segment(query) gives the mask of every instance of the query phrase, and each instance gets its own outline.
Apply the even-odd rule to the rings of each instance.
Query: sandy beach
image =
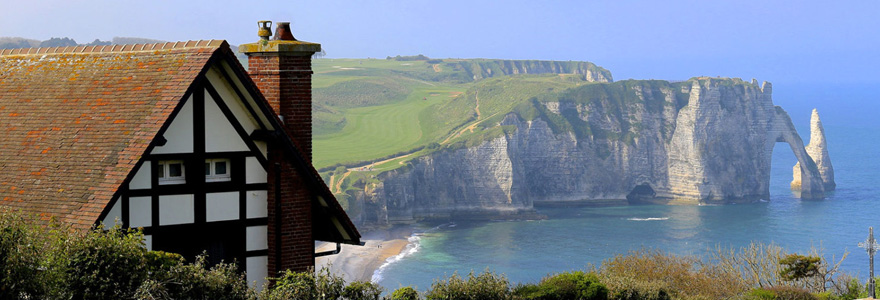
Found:
[[[319,270],[324,267],[329,267],[332,273],[342,276],[346,282],[359,281],[370,281],[375,271],[389,258],[399,254],[407,247],[408,239],[412,234],[412,226],[402,225],[386,229],[362,232],[361,242],[365,242],[365,246],[342,245],[341,253],[316,258],[315,268]],[[316,247],[316,252],[335,250],[335,244],[325,243]]]

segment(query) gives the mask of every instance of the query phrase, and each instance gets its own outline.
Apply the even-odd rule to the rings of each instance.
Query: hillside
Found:
[[[314,164],[322,173],[325,180],[343,203],[347,203],[351,192],[362,190],[364,182],[375,182],[379,174],[407,166],[408,162],[438,151],[474,146],[503,133],[505,129],[497,126],[498,122],[518,105],[540,95],[560,91],[599,80],[610,81],[612,77],[609,71],[587,62],[515,61],[480,59],[469,60],[317,59],[312,63],[315,74],[313,81]]]
[[[489,119],[497,121],[502,112],[511,110],[516,102],[544,92],[548,89],[571,87],[597,80],[609,81],[612,75],[606,70],[587,62],[514,61],[480,59],[468,60],[320,59],[314,61],[313,97],[315,166],[326,171],[341,165],[348,167],[361,166],[399,154],[410,152],[430,146],[447,145],[464,140],[479,133],[471,128]],[[409,157],[414,158],[426,153],[423,151]],[[399,164],[388,164],[385,168],[393,168]],[[485,89],[482,95],[477,91]]]
[[[535,205],[618,204],[637,202],[694,204],[744,202],[766,199],[769,194],[769,156],[776,141],[788,143],[798,160],[809,166],[799,174],[810,182],[800,191],[803,198],[824,198],[822,174],[807,152],[786,111],[773,105],[771,84],[735,78],[693,78],[687,81],[631,80],[612,82],[610,73],[590,63],[486,60],[419,60],[391,58],[384,60],[315,60],[314,90],[315,110],[314,162],[338,198],[358,224],[379,225],[433,218],[484,217],[530,214]]]
[[[54,37],[48,40],[41,41],[37,40],[18,37],[0,37],[0,49],[34,48],[41,47],[58,47],[84,45],[90,46],[93,45],[106,45],[129,44],[162,43],[160,42],[166,42],[161,40],[133,37],[115,37],[109,41],[102,41],[98,39],[88,43],[78,43],[74,40],[66,37],[62,38],[58,38]]]

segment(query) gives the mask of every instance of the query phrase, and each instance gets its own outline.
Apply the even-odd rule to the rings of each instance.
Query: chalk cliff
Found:
[[[361,221],[382,224],[426,218],[478,214],[504,214],[530,210],[536,205],[583,203],[592,204],[639,202],[698,204],[750,201],[769,198],[770,161],[774,143],[787,142],[800,163],[801,193],[803,198],[822,198],[826,189],[819,167],[827,167],[825,174],[830,174],[830,160],[821,160],[818,167],[805,148],[787,113],[771,101],[772,87],[770,83],[746,82],[738,79],[696,78],[682,82],[628,80],[611,83],[587,84],[550,97],[528,101],[504,117],[498,126],[505,128],[504,133],[471,148],[448,148],[414,160],[409,166],[379,175],[379,183],[370,184],[354,197],[362,207]]]
[[[828,154],[824,131],[817,109],[813,109],[811,117],[811,133],[809,145],[805,147],[808,154],[816,164],[823,183],[824,189],[827,191],[834,190],[836,186],[834,179],[834,173],[829,154]],[[790,187],[794,190],[801,190],[801,172],[800,163],[796,163],[793,169],[793,180]]]
[[[581,79],[592,82],[609,82],[613,81],[611,73],[607,70],[597,66],[591,62],[568,61],[515,60],[473,59],[468,60],[462,60],[455,62],[446,62],[445,66],[466,72],[475,80],[497,76],[527,74],[576,74],[580,75]]]

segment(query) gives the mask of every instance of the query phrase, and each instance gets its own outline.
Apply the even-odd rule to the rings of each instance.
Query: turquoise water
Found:
[[[549,219],[539,221],[471,222],[423,225],[411,241],[410,248],[376,273],[373,278],[389,290],[404,286],[414,286],[421,290],[428,288],[434,279],[457,272],[461,274],[488,269],[506,274],[512,282],[535,282],[546,274],[597,265],[616,254],[645,247],[659,249],[678,254],[703,254],[714,246],[743,247],[753,241],[778,244],[793,252],[805,252],[813,245],[822,246],[828,258],[850,252],[842,266],[844,271],[863,278],[867,277],[868,255],[856,245],[867,238],[869,225],[880,229],[880,195],[876,183],[880,162],[877,149],[880,131],[866,114],[874,114],[880,111],[858,111],[851,114],[835,111],[825,114],[820,106],[836,178],[838,189],[828,194],[826,200],[808,201],[795,198],[789,190],[792,168],[796,160],[786,144],[777,144],[773,154],[770,201],[747,204],[715,206],[683,206],[639,205],[633,206],[538,209]],[[809,138],[809,103],[791,101],[797,114],[788,109],[806,143]]]

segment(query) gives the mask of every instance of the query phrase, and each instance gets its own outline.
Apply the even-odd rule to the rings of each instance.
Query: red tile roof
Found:
[[[215,55],[226,55],[251,89],[255,91],[266,112],[272,109],[238,63],[226,42],[221,40],[150,44],[13,49],[0,50],[0,170],[0,205],[59,220],[84,229],[93,225],[198,75],[207,70],[209,60]],[[290,154],[289,158],[307,178],[311,188],[328,202],[327,212],[338,218],[351,239],[346,240],[321,230],[316,237],[324,240],[358,244],[360,234],[309,161],[303,157],[289,138],[285,140]],[[314,220],[322,227],[334,228],[327,220]],[[283,128],[277,118],[271,114],[276,127]]]
[[[92,226],[199,73],[203,71],[212,55],[220,49],[229,47],[225,41],[211,40],[153,44],[0,50],[0,164],[0,204],[47,217],[53,216],[82,228]]]

